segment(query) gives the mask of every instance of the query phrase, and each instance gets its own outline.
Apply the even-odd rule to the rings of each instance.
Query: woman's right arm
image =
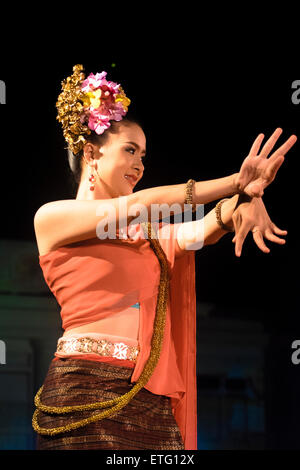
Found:
[[[126,196],[111,199],[95,200],[78,200],[74,199],[49,202],[40,207],[34,215],[34,227],[38,242],[42,241],[47,247],[45,251],[56,249],[57,247],[98,236],[96,230],[98,224],[106,225],[116,223],[116,228],[119,229],[129,225],[132,220],[140,215],[139,208],[143,208],[143,216],[146,216],[147,220],[151,222],[151,208],[154,204],[159,205],[166,204],[170,209],[173,204],[177,204],[174,208],[173,214],[181,213],[184,209],[186,182],[182,184],[170,185],[150,188],[141,190]],[[209,181],[197,181],[194,186],[193,201],[197,204],[202,204],[231,195],[236,193],[235,180],[236,174],[230,176]]]

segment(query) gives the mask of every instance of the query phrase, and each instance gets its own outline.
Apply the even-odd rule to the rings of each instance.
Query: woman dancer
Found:
[[[129,100],[120,86],[106,79],[106,71],[85,77],[82,66],[73,67],[73,74],[62,83],[62,91],[57,102],[58,114],[69,149],[69,160],[79,186],[75,200],[56,201],[45,204],[35,214],[34,223],[41,267],[46,281],[61,307],[63,333],[43,385],[35,397],[36,410],[33,417],[33,426],[38,434],[38,449],[196,449],[196,317],[194,252],[204,245],[214,243],[229,231],[235,231],[236,255],[240,255],[244,239],[250,230],[257,245],[263,251],[268,251],[262,237],[277,243],[285,243],[278,235],[287,234],[271,222],[261,198],[266,187],[273,181],[286,153],[297,140],[293,135],[276,151],[268,157],[282,131],[277,129],[258,154],[264,136],[259,134],[238,173],[220,179],[152,188],[133,192],[134,187],[143,176],[146,139],[142,127],[127,115]],[[178,212],[202,204],[225,197],[203,220],[171,224],[151,219],[151,209],[156,204],[176,205]],[[134,224],[137,211],[145,217]]]

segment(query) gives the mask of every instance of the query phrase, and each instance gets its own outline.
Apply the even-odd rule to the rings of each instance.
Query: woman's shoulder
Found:
[[[101,200],[93,200],[67,199],[48,202],[42,205],[36,212],[34,216],[34,228],[40,255],[47,252],[68,244],[96,237],[98,224],[108,224],[104,215],[98,211]]]
[[[63,222],[65,214],[69,214],[76,213],[77,208],[79,209],[82,204],[82,201],[75,199],[67,199],[63,200],[57,200],[44,203],[44,204],[37,209],[34,215],[34,225],[35,229],[43,228],[47,228],[47,226],[59,221],[59,222]]]
[[[70,208],[74,210],[79,201],[75,199],[67,199],[63,200],[58,200],[46,202],[38,208],[34,215],[34,229],[40,257],[41,256],[51,251],[64,244],[65,240],[60,240],[58,236],[59,232],[63,225],[64,216]]]
[[[45,203],[36,210],[35,216],[38,215],[46,213],[49,211],[52,211],[60,208],[71,201],[75,201],[71,203],[73,204],[78,200],[74,199],[67,199],[65,200],[59,200],[47,202]]]

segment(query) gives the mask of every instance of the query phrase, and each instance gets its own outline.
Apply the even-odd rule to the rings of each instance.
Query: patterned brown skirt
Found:
[[[100,449],[113,450],[182,450],[184,447],[180,431],[172,412],[170,398],[162,395],[156,395],[142,388],[127,405],[111,417],[87,424],[83,427],[51,436],[38,434],[37,443],[37,450],[96,450]],[[52,362],[45,380],[41,400],[42,405],[57,406],[80,405],[113,399],[128,392],[133,387],[130,378],[133,372],[133,368],[117,366],[102,362],[78,359],[59,359]],[[43,428],[56,428],[98,414],[99,410],[91,411],[78,411],[66,414],[52,415],[39,411],[38,418],[38,424]]]

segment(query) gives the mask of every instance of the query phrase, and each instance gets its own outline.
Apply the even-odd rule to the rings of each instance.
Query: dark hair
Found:
[[[90,135],[86,136],[86,141],[97,145],[104,145],[106,142],[110,134],[117,134],[121,125],[136,124],[142,128],[143,126],[140,121],[140,120],[133,116],[127,115],[120,121],[111,121],[111,126],[105,130],[103,134],[99,135],[92,131]],[[68,148],[68,159],[69,165],[71,172],[71,185],[73,190],[77,190],[79,184],[81,179],[82,172],[83,150],[75,155]]]

